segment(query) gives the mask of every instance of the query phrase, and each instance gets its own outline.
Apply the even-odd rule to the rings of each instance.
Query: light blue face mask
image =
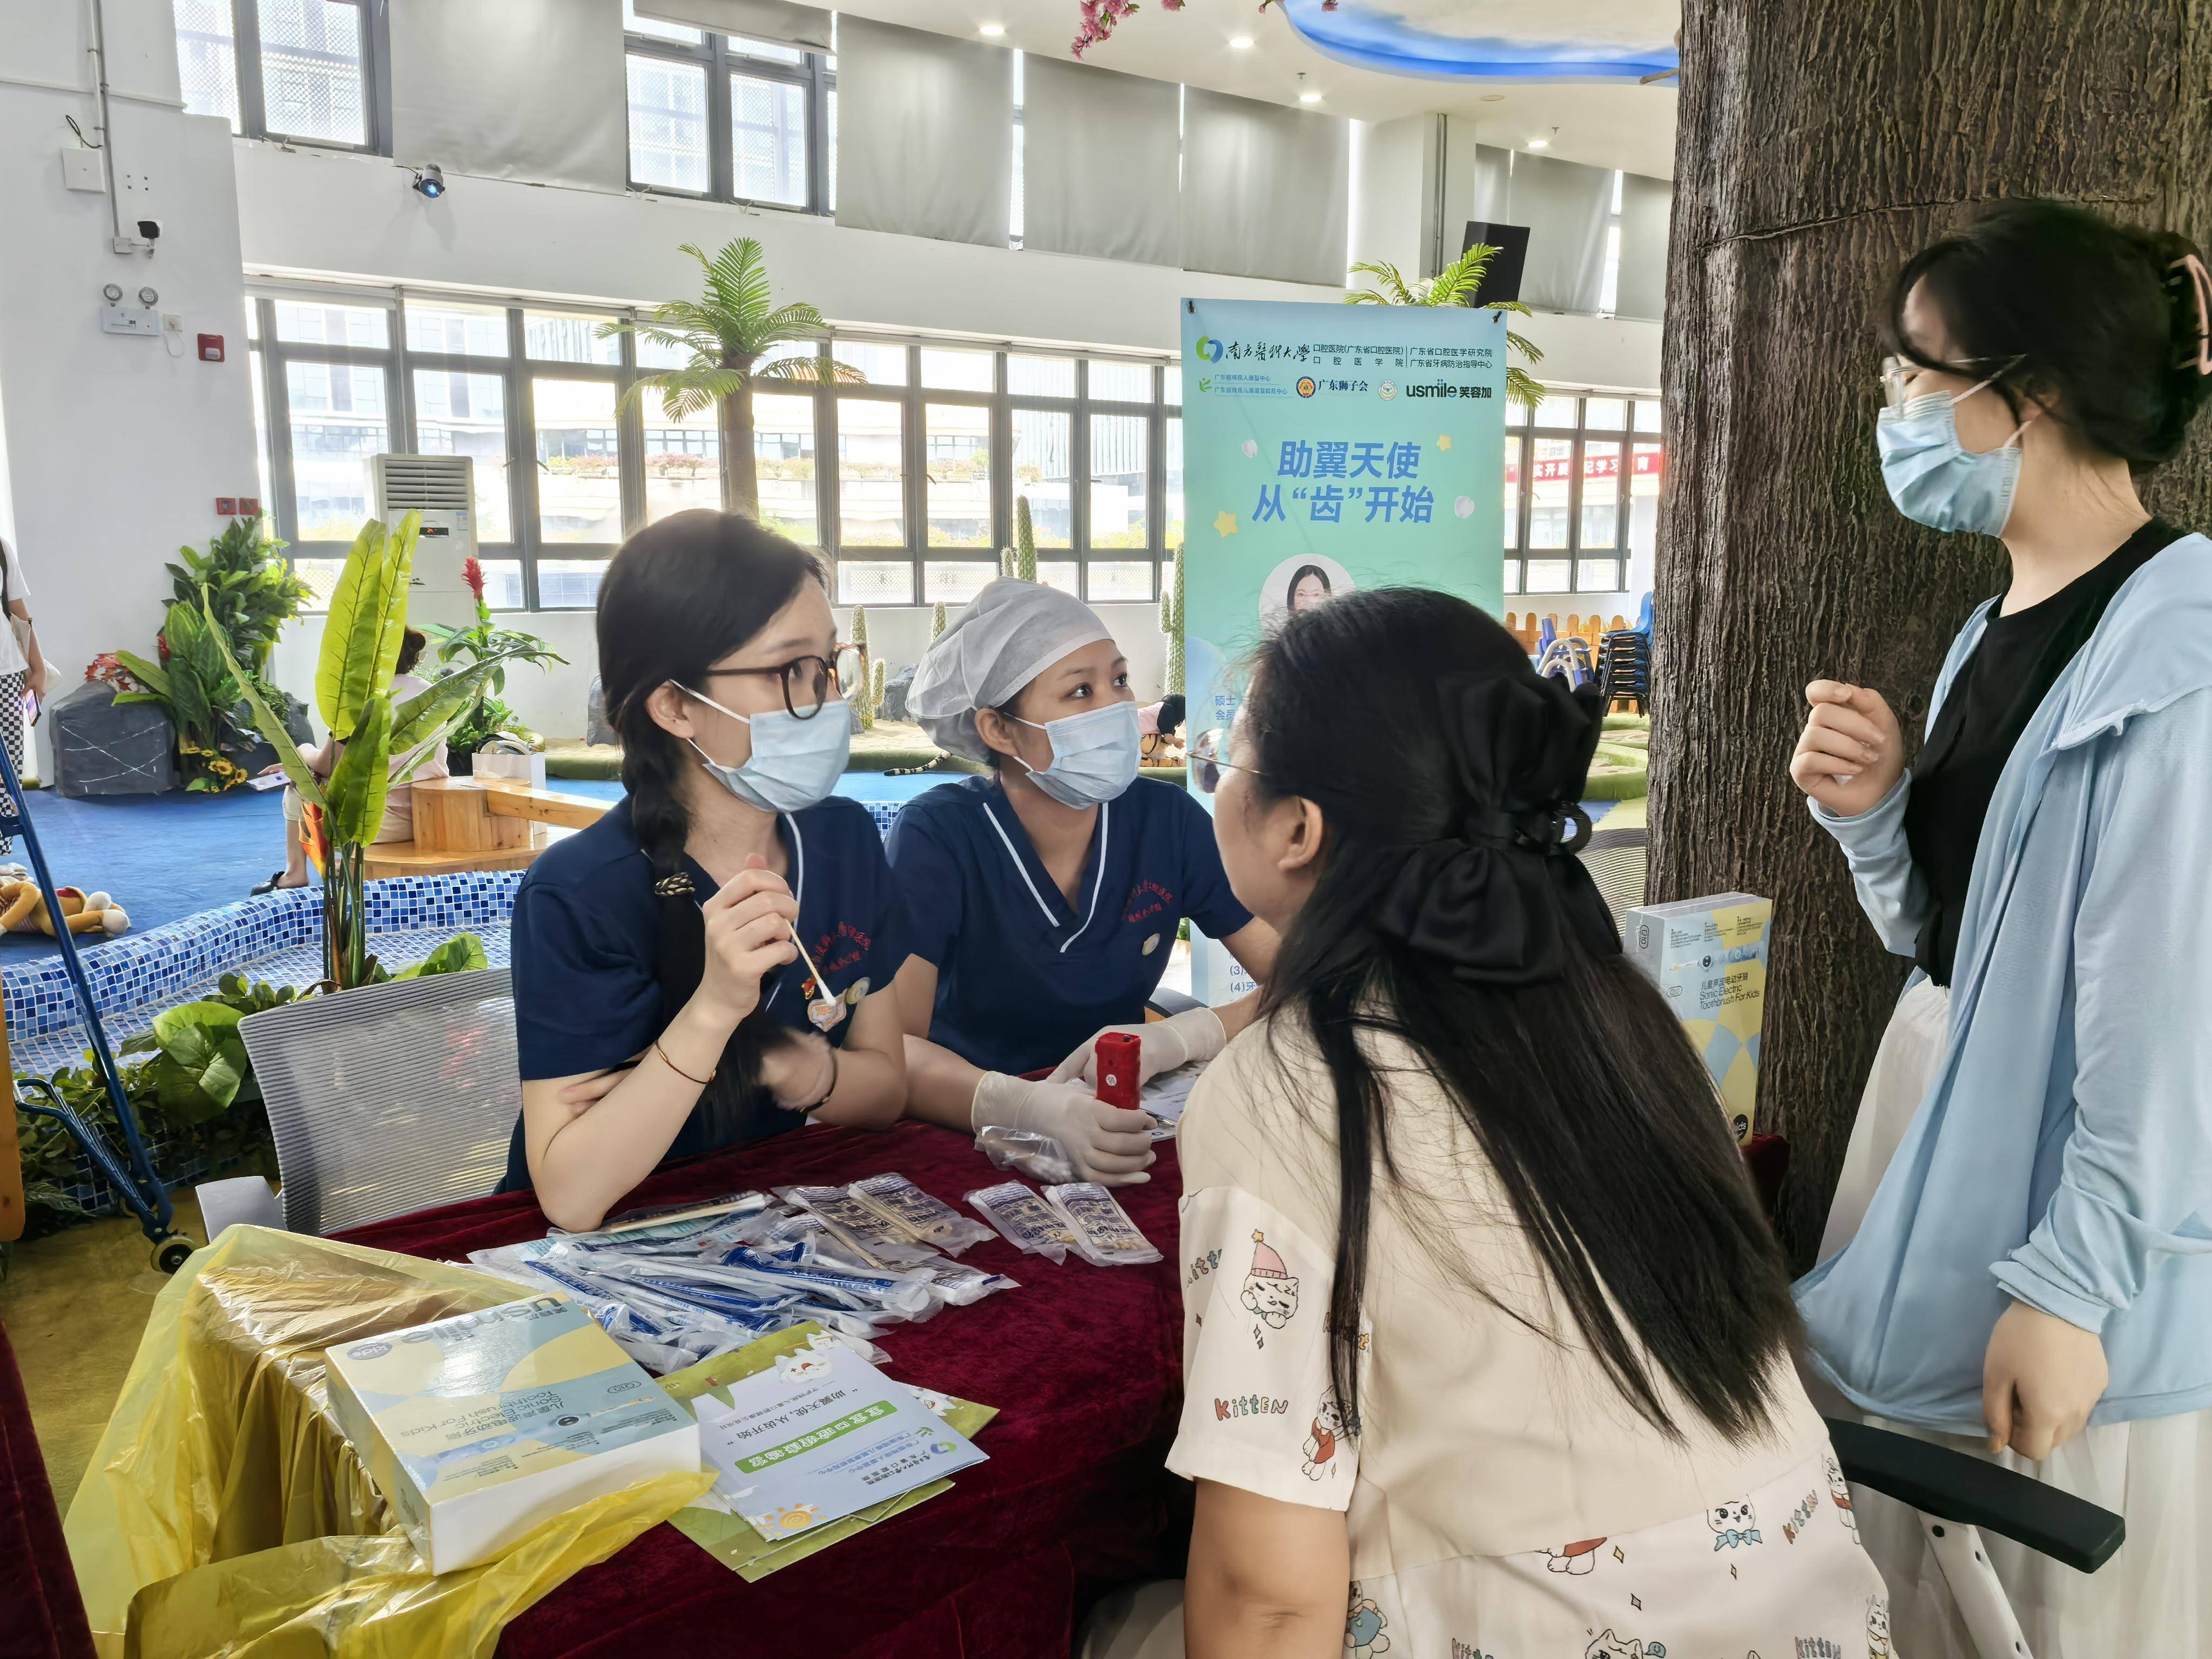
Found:
[[[1022,762],[1030,778],[1048,797],[1069,807],[1085,808],[1109,801],[1124,793],[1139,775],[1142,737],[1136,703],[1123,702],[1048,722],[1019,721],[1045,732],[1052,744],[1053,760],[1048,767],[1039,770]]]
[[[1977,453],[1963,449],[1957,431],[1955,405],[1992,384],[1987,380],[1954,398],[1937,392],[1913,398],[1899,408],[1883,410],[1877,418],[1876,438],[1885,484],[1896,507],[1907,518],[1940,532],[2000,535],[2009,518],[2021,473],[2025,422],[1996,449]]]
[[[797,812],[817,803],[830,795],[848,760],[851,730],[848,706],[841,700],[825,702],[813,716],[802,720],[782,709],[750,716],[741,715],[678,683],[670,682],[695,700],[750,726],[753,752],[742,766],[730,767],[716,762],[694,740],[689,739],[706,769],[738,799],[764,811]]]

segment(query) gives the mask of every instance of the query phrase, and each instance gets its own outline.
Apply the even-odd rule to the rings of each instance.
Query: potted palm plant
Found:
[[[866,376],[848,365],[827,362],[814,352],[811,343],[826,331],[817,307],[800,301],[775,307],[760,244],[750,237],[728,241],[712,258],[696,245],[685,244],[680,250],[700,262],[706,286],[699,300],[672,301],[654,307],[641,319],[602,325],[602,337],[627,333],[690,356],[684,366],[645,372],[623,396],[625,404],[653,390],[660,393],[664,414],[679,420],[712,407],[718,410],[722,490],[725,507],[758,520],[760,512],[753,394],[759,381],[786,385],[863,381]],[[805,342],[802,353],[782,349]]]
[[[1499,251],[1494,246],[1477,245],[1432,277],[1420,278],[1409,284],[1397,268],[1388,261],[1354,264],[1351,270],[1375,277],[1376,286],[1348,293],[1343,303],[1468,307],[1479,303],[1476,296],[1489,260]],[[1533,409],[1545,396],[1544,387],[1520,366],[1508,364],[1505,391],[1510,398]],[[1517,352],[1533,364],[1542,361],[1542,350],[1524,337],[1508,330],[1509,351]],[[1517,301],[1488,302],[1484,308],[1524,316],[1533,315],[1528,307]]]
[[[404,782],[469,708],[501,664],[524,653],[518,647],[489,652],[394,707],[390,690],[406,623],[411,564],[420,515],[410,511],[392,529],[371,519],[352,545],[331,598],[316,676],[317,711],[342,749],[326,781],[315,776],[252,678],[240,671],[211,617],[209,630],[244,691],[258,729],[272,745],[307,808],[303,833],[324,877],[325,980],[333,991],[352,989],[386,976],[367,947],[364,859],[380,827],[391,785]]]

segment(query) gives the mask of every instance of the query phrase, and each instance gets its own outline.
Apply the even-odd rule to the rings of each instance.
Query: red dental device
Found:
[[[1107,1033],[1097,1037],[1094,1048],[1097,1079],[1096,1096],[1100,1101],[1122,1109],[1139,1109],[1140,1063],[1140,1038],[1127,1033]]]

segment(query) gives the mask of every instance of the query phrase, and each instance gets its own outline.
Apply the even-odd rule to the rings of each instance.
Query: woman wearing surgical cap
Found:
[[[908,701],[910,711],[940,747],[990,764],[993,774],[940,786],[907,805],[886,847],[907,911],[908,956],[895,982],[908,1036],[909,1113],[963,1131],[1001,1125],[1057,1139],[1083,1177],[1114,1183],[1140,1181],[1152,1158],[1146,1119],[1096,1100],[1091,1044],[1106,1029],[1139,1031],[1145,1077],[1215,1054],[1250,1019],[1250,1000],[1142,1023],[1182,921],[1188,917],[1262,981],[1272,965],[1276,939],[1231,894],[1206,811],[1180,787],[1139,777],[1139,717],[1122,654],[1098,617],[1079,600],[1041,584],[1003,579],[988,585],[924,655]]]

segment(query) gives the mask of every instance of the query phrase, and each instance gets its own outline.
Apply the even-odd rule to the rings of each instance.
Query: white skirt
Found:
[[[2008,1451],[1991,1459],[1981,1439],[1918,1429],[1859,1413],[1863,1420],[2003,1464],[2125,1516],[2129,1540],[2099,1572],[2087,1576],[1988,1533],[1984,1545],[2036,1659],[2120,1659],[2120,1656],[2197,1656],[2212,1652],[2205,1586],[2212,1583],[2212,1410],[2091,1428],[2036,1463]],[[1924,981],[1903,996],[1887,1030],[1859,1109],[1820,1250],[1823,1260],[1847,1243],[1861,1224],[1883,1174],[1924,1097],[1943,1050],[1948,1016],[1948,991]],[[1861,1536],[1888,1586],[1896,1652],[1911,1659],[1978,1659],[1913,1510],[1877,1493],[1858,1488],[1854,1496]]]

